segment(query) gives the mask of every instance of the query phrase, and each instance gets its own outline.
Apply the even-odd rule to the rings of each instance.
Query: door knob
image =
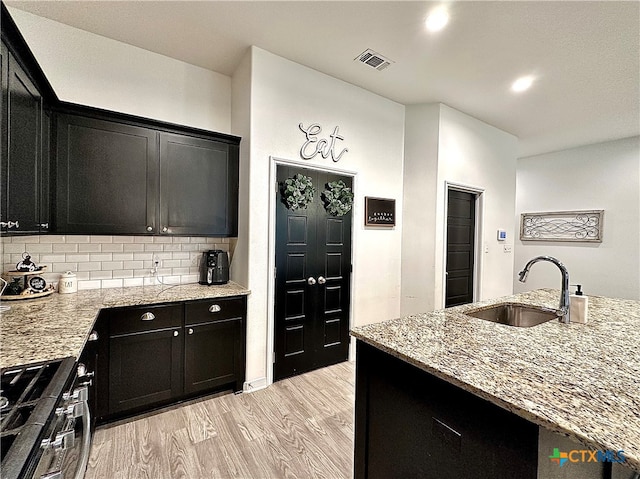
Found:
[[[147,226],[146,230],[149,232],[152,232],[153,231],[153,227],[151,226]]]
[[[316,284],[316,282],[315,278],[311,277],[309,277],[307,281],[308,285],[310,285],[312,286]]]
[[[168,232],[168,228],[166,226],[162,228],[162,232],[164,233]]]
[[[319,284],[322,285],[326,283],[326,279],[322,276],[319,276],[317,281],[318,281]]]
[[[194,330],[191,328],[188,329],[188,334],[191,335],[194,333]]]

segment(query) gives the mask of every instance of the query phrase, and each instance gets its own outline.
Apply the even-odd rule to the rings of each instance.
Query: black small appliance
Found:
[[[203,253],[203,255],[200,266],[200,278],[199,283],[203,285],[217,285],[229,283],[229,261],[227,252],[222,250],[210,250]]]

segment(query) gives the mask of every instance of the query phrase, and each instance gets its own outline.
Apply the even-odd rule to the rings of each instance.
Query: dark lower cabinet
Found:
[[[355,448],[355,479],[420,478],[425,479],[497,479],[502,478],[537,479],[538,427],[525,420],[384,352],[358,341],[357,348]]]
[[[95,400],[92,404],[99,423],[142,412],[202,394],[227,389],[242,390],[245,376],[245,350],[246,296],[217,299],[103,310],[100,314],[94,329],[99,339],[87,345],[83,354],[84,360],[93,362]]]
[[[161,329],[110,338],[109,365],[109,412],[113,414],[161,403],[180,396],[182,391],[182,376],[181,359],[183,346],[179,329]]]
[[[185,304],[185,393],[190,394],[232,383],[234,391],[242,390],[245,377],[245,337],[246,297],[197,301]]]

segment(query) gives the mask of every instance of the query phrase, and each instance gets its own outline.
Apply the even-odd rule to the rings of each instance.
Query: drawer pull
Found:
[[[175,337],[179,336],[179,332],[178,331],[174,331],[173,334],[174,338]]]
[[[214,304],[209,307],[209,312],[213,313],[220,312],[222,308],[217,304]]]
[[[147,312],[143,314],[140,319],[143,321],[148,321],[156,319],[154,314],[150,312]]]
[[[191,328],[188,329],[188,334],[191,335],[194,333],[194,330]]]

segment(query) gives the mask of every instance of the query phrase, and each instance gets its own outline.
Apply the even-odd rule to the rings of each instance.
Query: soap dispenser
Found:
[[[575,293],[570,295],[570,314],[571,322],[576,323],[585,324],[587,323],[588,307],[588,297],[584,295],[581,289],[583,285],[577,284]]]

